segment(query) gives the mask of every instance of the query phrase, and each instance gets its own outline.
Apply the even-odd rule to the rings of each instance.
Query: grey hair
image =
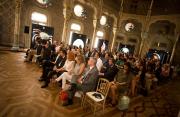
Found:
[[[92,59],[94,63],[95,66],[97,62],[97,59],[94,57],[90,57],[89,59]]]

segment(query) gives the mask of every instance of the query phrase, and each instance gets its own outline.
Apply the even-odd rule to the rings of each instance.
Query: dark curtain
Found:
[[[98,42],[98,46],[97,46],[100,51],[101,49],[101,47],[103,46],[103,42],[105,45],[105,50],[109,49],[108,48],[108,45],[109,41],[104,39],[99,39]]]
[[[71,45],[73,45],[74,41],[76,41],[78,39],[82,40],[84,44],[85,47],[86,43],[86,40],[87,36],[82,34],[74,33],[73,32],[72,37]]]

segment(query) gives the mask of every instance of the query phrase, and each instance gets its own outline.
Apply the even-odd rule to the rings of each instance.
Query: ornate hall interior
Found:
[[[180,0],[0,0],[0,117],[91,117],[95,116],[100,117],[180,117],[180,20]]]

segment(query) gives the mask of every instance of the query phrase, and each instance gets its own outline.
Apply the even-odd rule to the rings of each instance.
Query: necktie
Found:
[[[91,70],[90,68],[85,74],[83,77],[83,82],[85,80],[88,74]]]

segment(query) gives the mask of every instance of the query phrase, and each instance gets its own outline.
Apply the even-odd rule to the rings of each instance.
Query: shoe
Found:
[[[42,85],[41,88],[45,88],[48,87],[48,83],[47,85],[46,83]]]
[[[41,77],[37,80],[41,81],[44,81],[44,78]]]

